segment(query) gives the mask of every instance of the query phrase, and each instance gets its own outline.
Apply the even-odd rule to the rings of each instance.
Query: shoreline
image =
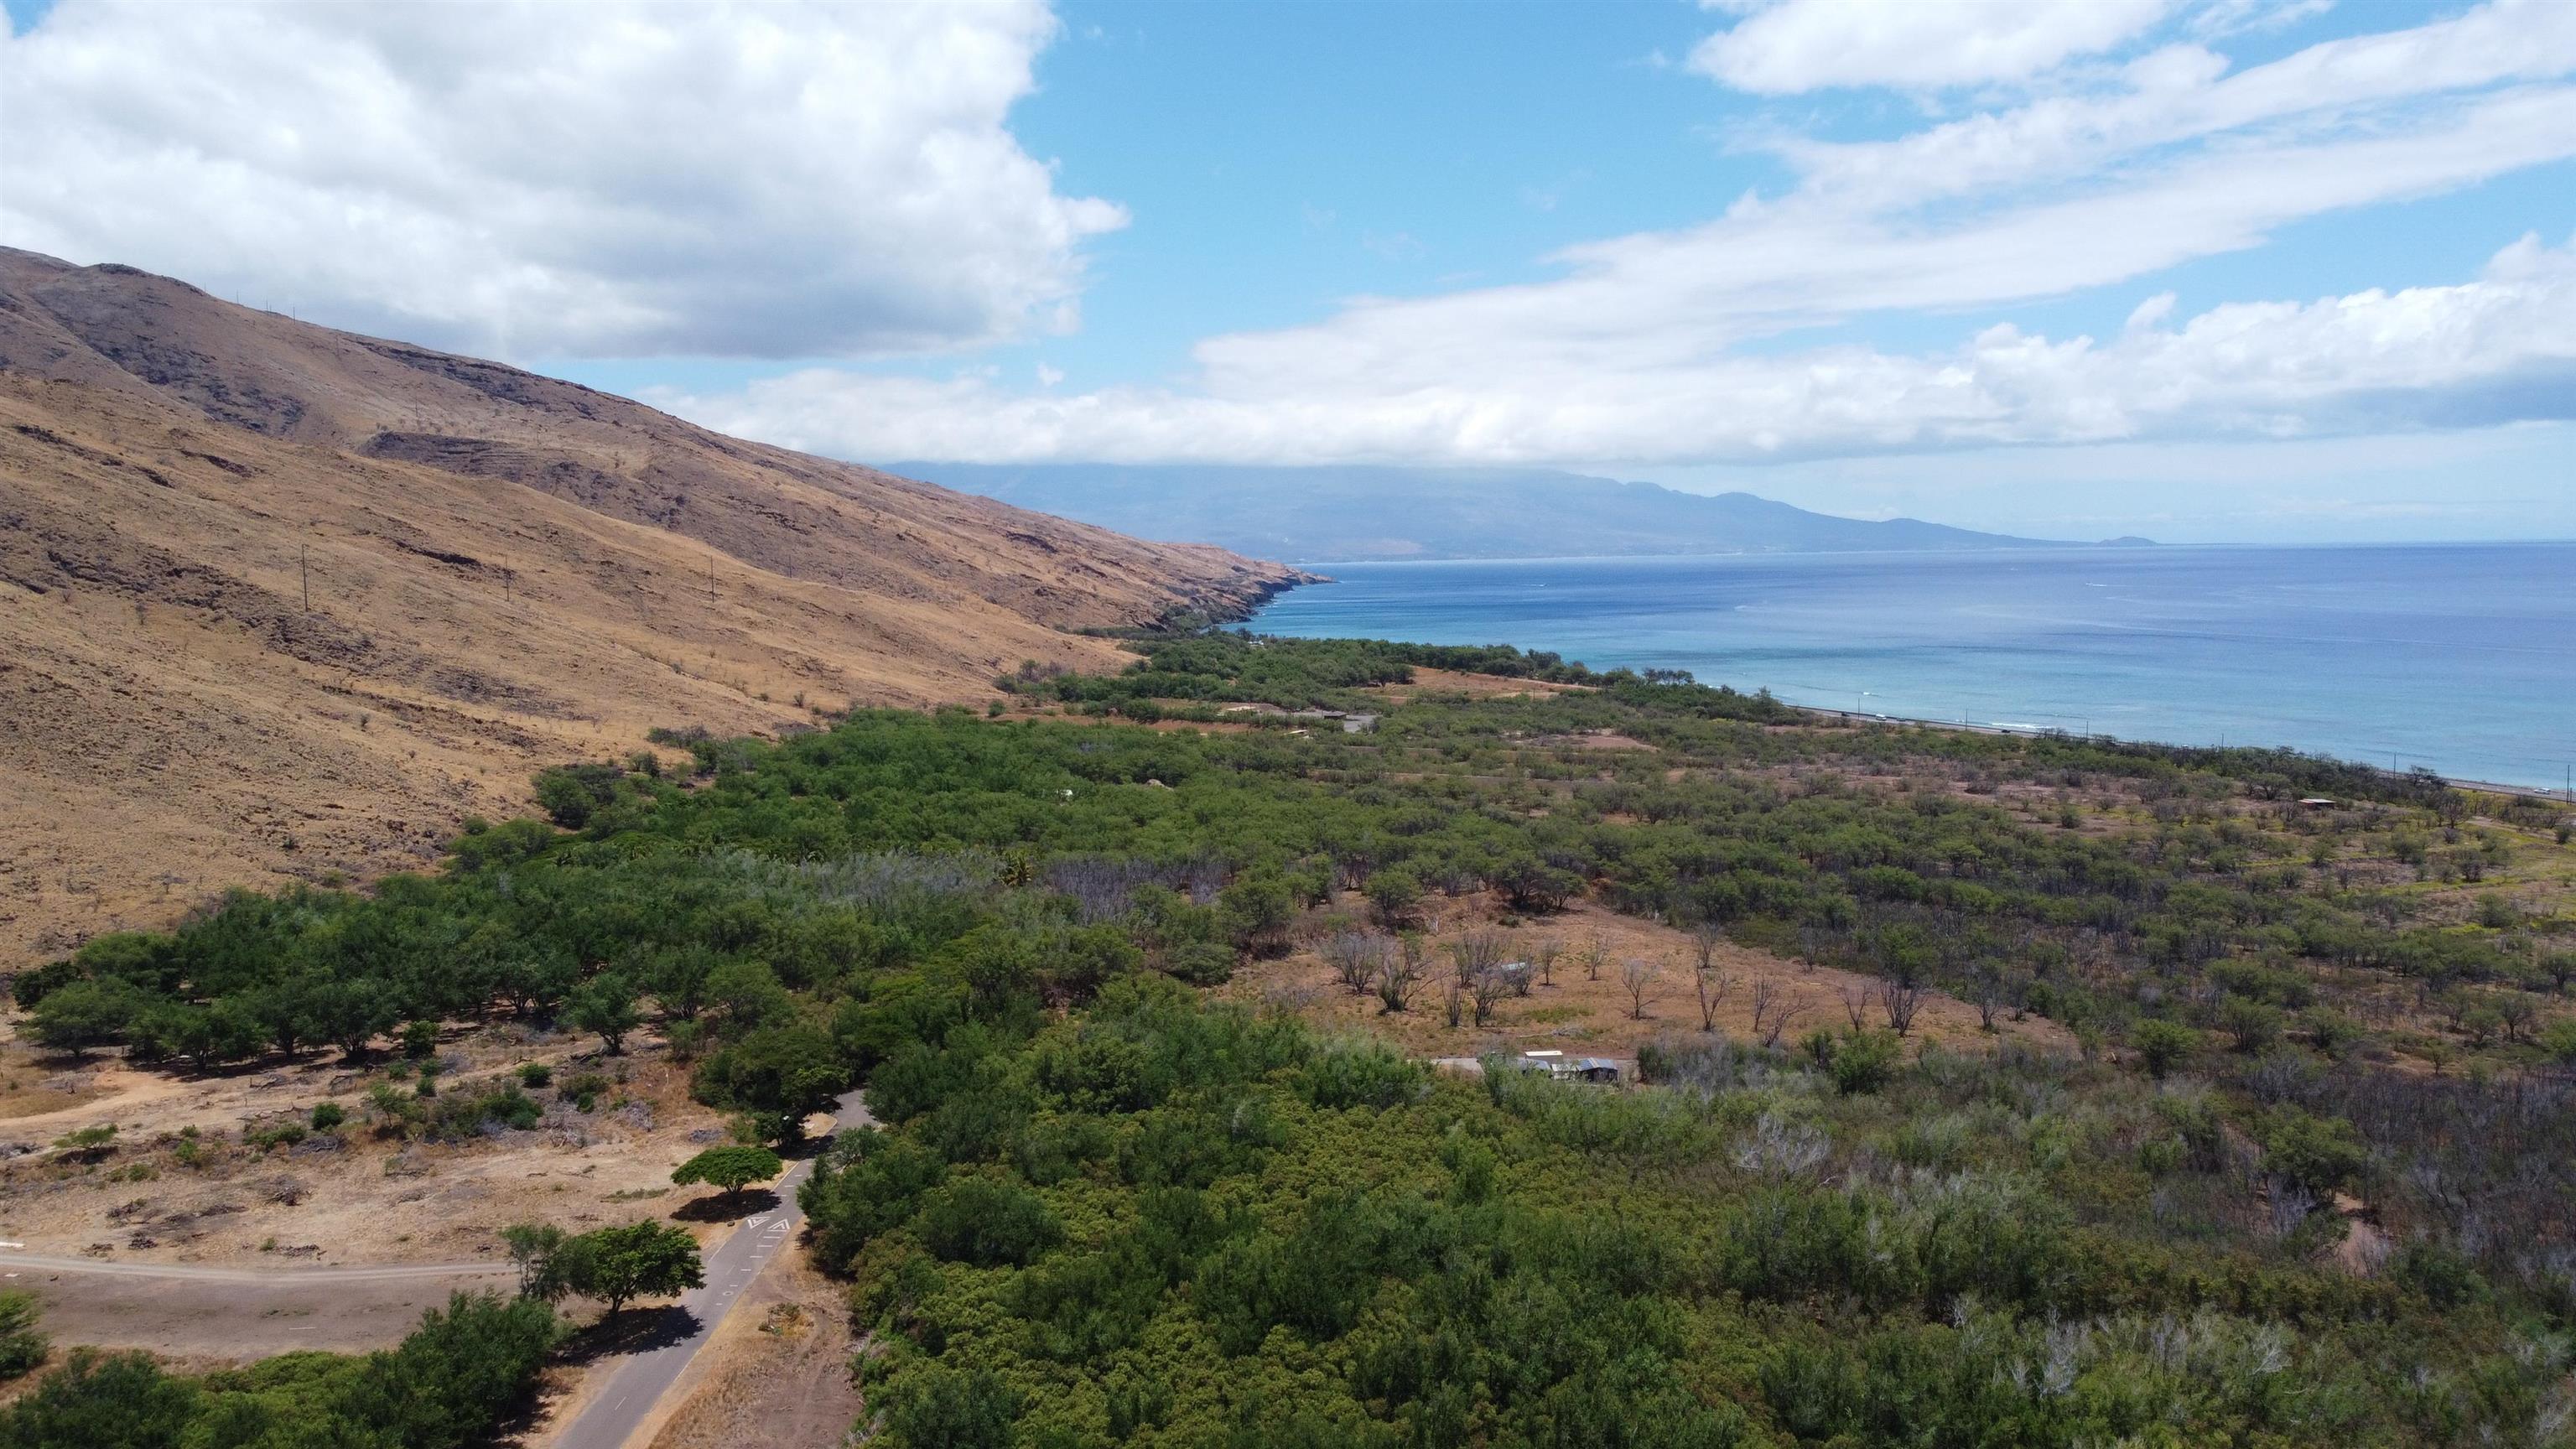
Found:
[[[1845,710],[1822,706],[1783,703],[1806,714],[1854,724],[1882,724],[2004,736],[2039,738],[2053,735],[2111,743],[2181,749],[2207,749],[2227,747],[2180,745],[2160,741],[2128,740],[2105,734],[2080,734],[2060,729],[1976,723]],[[2432,777],[2446,786],[2459,790],[2576,805],[2576,796],[2562,788],[2520,785],[2436,774]],[[2374,770],[2379,768],[2359,761],[2342,762]]]
[[[1626,555],[1567,558],[1355,560],[1337,567],[1376,572],[1383,579],[1414,569],[1409,585],[1386,584],[1395,602],[1380,609],[1357,609],[1376,618],[1335,617],[1336,609],[1311,618],[1303,609],[1284,637],[1389,637],[1406,632],[1406,625],[1389,614],[1419,613],[1410,623],[1434,636],[1419,642],[1494,642],[1463,637],[1485,629],[1466,615],[1481,611],[1438,607],[1439,588],[1429,581],[1446,569],[1503,568],[1516,576],[1517,566],[1559,564],[1616,566],[1650,562],[1757,566],[1815,560],[1823,555],[1750,552],[1736,555],[1682,554],[1654,558]],[[2507,748],[2483,748],[2479,769],[2498,767],[2506,774],[2532,769],[2521,783],[2453,774],[2442,767],[2458,754],[2459,739],[2438,728],[2412,736],[2404,729],[2396,731],[2405,756],[2399,765],[2383,767],[2366,764],[2371,755],[2388,758],[2390,743],[2344,741],[2348,754],[2329,745],[2286,743],[2278,747],[2399,778],[2420,769],[2450,788],[2576,807],[2576,790],[2565,778],[2553,786],[2544,777],[2569,758],[2542,710],[2534,716],[2531,702],[2518,693],[2513,696],[2512,738],[2496,742]],[[2181,717],[2162,720],[2164,726],[2203,735],[2202,743],[2185,744],[2144,734],[2133,738],[2106,734],[2093,737],[2122,743],[2168,749],[2223,749],[2206,741],[2209,734],[2230,741],[2244,724],[2250,737],[2277,732],[2291,736],[2344,734],[2357,722],[2373,717],[2384,702],[2365,691],[2334,719],[2302,719],[2301,724],[2259,722],[2281,712],[2266,707],[2259,688],[2233,700],[2235,707],[2184,711]],[[1705,664],[1674,660],[1667,651],[1693,652],[1694,639],[1666,635],[1642,651],[1624,629],[1606,635],[1594,629],[1587,641],[1554,645],[1550,652],[1601,669],[1607,668],[1595,651],[1607,651],[1617,663],[1638,671],[1674,667],[1728,674],[1750,662],[1757,669],[1782,667],[1782,659],[1736,660],[1733,668],[1711,654]],[[2155,554],[2169,557],[2197,553],[2302,553],[2506,549],[2543,552],[2576,546],[2576,541],[2510,540],[2493,542],[2248,544],[2219,545],[2163,544],[2154,549],[2091,549],[2106,558]],[[1964,723],[1961,719],[1883,714],[1783,698],[1782,702],[1818,718],[1895,723],[2007,735],[2078,734],[2064,723],[2075,716],[2043,713],[2036,718],[2057,723]],[[2024,548],[2007,550],[1935,551],[1899,554],[1843,555],[1844,560],[1958,560],[2044,557],[2058,550]],[[1532,595],[1532,605],[1500,610],[1513,618],[1486,622],[1498,624],[1495,633],[1546,632],[1549,609],[1546,595]],[[1253,632],[1268,632],[1289,620],[1272,621],[1269,604],[1290,591],[1283,588],[1246,623]],[[1750,691],[1763,683],[1749,678],[1701,679],[1705,683],[1723,682]],[[2475,691],[2478,679],[2473,675],[2452,681],[2455,691]],[[1804,641],[1793,637],[1786,643],[1766,641],[1793,655]],[[1983,707],[1990,714],[2011,712],[2012,705],[1989,702]],[[2133,722],[2150,731],[2159,727],[2155,719]],[[1920,697],[1929,686],[1918,680],[1910,691]],[[1524,640],[1512,640],[1525,650],[1543,647]],[[1314,571],[1333,566],[1311,563],[1297,567]],[[1797,692],[1814,699],[1819,691],[1803,688]],[[1578,611],[1576,634],[1585,634]],[[1479,587],[1492,582],[1479,574]]]

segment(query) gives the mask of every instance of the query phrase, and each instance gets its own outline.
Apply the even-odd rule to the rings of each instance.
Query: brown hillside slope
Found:
[[[235,307],[163,278],[0,251],[0,846],[0,968],[49,955],[102,928],[159,922],[218,887],[423,865],[464,815],[517,809],[534,767],[632,750],[654,724],[772,731],[833,707],[975,698],[1019,659],[1114,665],[1114,648],[1064,628],[1145,622],[1179,606],[1237,607],[1298,576],[1212,549],[1153,545],[862,469],[723,438],[627,401],[492,365],[350,336]]]

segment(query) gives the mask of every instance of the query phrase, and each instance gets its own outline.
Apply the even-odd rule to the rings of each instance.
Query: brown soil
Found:
[[[53,956],[102,929],[165,924],[221,887],[360,876],[430,864],[464,815],[516,813],[537,767],[635,750],[649,727],[697,725],[720,734],[779,731],[840,708],[990,697],[990,681],[1025,658],[1098,669],[1125,661],[1113,644],[1068,629],[1147,622],[1178,606],[1240,604],[1302,575],[1207,548],[1149,544],[879,473],[714,435],[623,399],[475,361],[329,331],[223,303],[176,281],[0,250],[0,776],[0,970]]]
[[[57,1344],[140,1350],[202,1368],[236,1364],[281,1353],[305,1350],[364,1352],[393,1346],[416,1327],[423,1311],[444,1305],[451,1291],[504,1287],[509,1280],[486,1277],[345,1282],[324,1284],[204,1282],[29,1271],[0,1271],[0,1287],[29,1289],[43,1302],[41,1329]]]
[[[1449,914],[1436,928],[1434,971],[1405,1013],[1383,1014],[1376,996],[1357,996],[1341,986],[1311,948],[1241,968],[1220,994],[1233,999],[1280,1005],[1317,1026],[1379,1034],[1419,1057],[1457,1057],[1545,1048],[1628,1059],[1655,1036],[1700,1030],[1692,939],[1684,932],[1580,902],[1558,915],[1500,928],[1492,899],[1442,901]],[[1740,1040],[1752,1038],[1755,983],[1765,983],[1802,1007],[1784,1042],[1820,1027],[1846,1028],[1845,994],[1874,989],[1878,979],[1782,958],[1726,943],[1718,947],[1716,965],[1734,983],[1715,1009],[1716,1028]],[[1507,959],[1525,959],[1550,938],[1565,946],[1548,984],[1501,1002],[1492,1025],[1473,1026],[1471,1013],[1455,1030],[1446,1025],[1441,996],[1449,963],[1436,944],[1462,930],[1489,927],[1504,931]],[[1980,1052],[2003,1040],[2072,1054],[2073,1037],[2053,1021],[1999,1013],[1997,1033],[1983,1032],[1974,1006],[1945,995],[1927,992],[1912,1029],[1913,1040]],[[1643,1019],[1636,1019],[1621,967],[1633,959],[1656,967]],[[1596,979],[1581,958],[1597,946],[1602,963]],[[1353,896],[1337,907],[1356,918],[1366,907]],[[1887,1024],[1874,1003],[1865,1018],[1873,1027]]]
[[[1409,684],[1375,686],[1369,691],[1394,704],[1429,695],[1461,695],[1472,698],[1540,696],[1582,691],[1585,687],[1483,674],[1468,673],[1418,666]]]
[[[864,1409],[863,1397],[850,1379],[854,1348],[844,1290],[811,1266],[804,1253],[782,1254],[771,1263],[676,1386],[659,1427],[649,1421],[632,1442],[650,1449],[728,1449],[747,1444],[789,1445],[813,1449],[839,1444],[853,1431]]]
[[[45,1122],[76,1111],[103,1098],[108,1090],[95,1071],[61,1069],[70,1064],[16,1042],[0,1042],[0,1135],[10,1131],[22,1122]]]
[[[441,1051],[443,1096],[496,1080],[521,1062],[545,1061],[555,1068],[555,1087],[531,1092],[548,1110],[538,1128],[443,1144],[381,1136],[369,1126],[364,1087],[381,1076],[344,1069],[333,1052],[319,1052],[298,1063],[198,1079],[125,1071],[102,1058],[92,1076],[100,1099],[81,1107],[0,1123],[0,1141],[24,1150],[0,1165],[0,1236],[29,1253],[85,1256],[110,1262],[272,1268],[320,1265],[499,1262],[498,1228],[514,1221],[545,1220],[574,1231],[670,1214],[693,1196],[669,1183],[670,1169],[722,1133],[721,1116],[688,1100],[686,1072],[648,1041],[624,1058],[597,1058],[595,1039],[544,1038],[506,1025],[452,1035]],[[262,1151],[241,1142],[243,1126],[304,1119],[320,1101],[338,1102],[349,1115],[332,1151],[315,1139]],[[118,1128],[113,1147],[90,1159],[46,1146],[65,1131],[109,1123]],[[560,1086],[578,1071],[624,1076],[585,1115],[561,1097]],[[386,1301],[435,1302],[444,1294],[397,1283]],[[65,1279],[85,1294],[104,1277]]]
[[[1654,750],[1655,746],[1619,732],[1603,729],[1574,734],[1543,736],[1526,741],[1534,747],[1588,750],[1621,751]]]

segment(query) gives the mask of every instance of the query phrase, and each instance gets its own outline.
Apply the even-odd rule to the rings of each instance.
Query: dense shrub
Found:
[[[19,1449],[178,1449],[182,1446],[352,1445],[452,1449],[489,1442],[499,1419],[525,1402],[558,1332],[552,1312],[540,1301],[457,1294],[393,1350],[357,1358],[305,1352],[195,1378],[166,1374],[146,1356],[78,1349],[23,1397],[0,1411],[0,1443]]]
[[[965,1177],[925,1193],[921,1210],[923,1241],[942,1259],[986,1267],[1004,1264],[1024,1266],[1064,1238],[1062,1225],[1038,1197],[1013,1185],[979,1177]]]

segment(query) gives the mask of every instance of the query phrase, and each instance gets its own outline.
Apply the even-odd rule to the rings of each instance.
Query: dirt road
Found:
[[[181,1266],[35,1254],[0,1247],[0,1288],[24,1288],[42,1299],[44,1331],[59,1343],[142,1349],[180,1357],[236,1361],[298,1350],[361,1351],[391,1346],[415,1327],[423,1310],[441,1306],[455,1290],[507,1286],[508,1264],[458,1263],[257,1269]]]

